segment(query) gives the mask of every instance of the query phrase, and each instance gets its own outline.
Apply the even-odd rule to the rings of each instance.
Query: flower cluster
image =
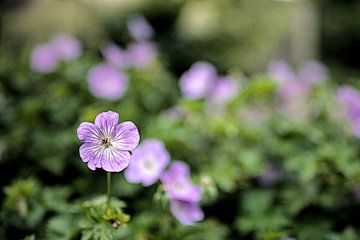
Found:
[[[67,34],[62,33],[56,35],[49,43],[42,44],[35,46],[32,52],[31,57],[31,67],[34,71],[45,74],[53,72],[58,68],[60,61],[71,61],[76,59],[80,56],[82,52],[82,48],[81,44],[77,39],[72,36]]]
[[[202,188],[192,183],[190,177],[190,171],[188,166],[184,162],[174,161],[166,172],[165,170],[170,161],[170,156],[164,145],[161,141],[154,139],[148,139],[143,141],[134,151],[131,157],[129,166],[125,171],[125,176],[128,182],[135,183],[141,183],[145,186],[150,186],[160,179],[170,200],[170,209],[173,215],[184,225],[189,225],[194,223],[203,219],[203,212],[199,206],[202,196]]]
[[[280,84],[279,93],[280,98],[284,101],[290,100],[294,98],[303,96],[310,90],[312,86],[317,84],[327,79],[327,71],[325,67],[321,64],[317,62],[313,61],[309,61],[303,64],[300,68],[297,73],[292,70],[288,63],[282,60],[274,60],[269,64],[267,72],[270,76]]]
[[[345,112],[345,114],[351,129],[354,135],[358,137],[360,136],[360,93],[354,88],[349,86],[345,86],[338,89],[337,94],[337,98],[342,108]]]
[[[128,29],[130,33],[135,40],[135,42],[130,43],[126,49],[122,48],[114,43],[107,43],[101,48],[101,52],[105,59],[106,63],[101,63],[93,67],[89,72],[87,78],[90,92],[96,97],[111,100],[117,100],[122,98],[128,87],[128,78],[125,71],[130,68],[141,69],[146,67],[154,60],[157,55],[157,49],[155,44],[149,41],[153,34],[153,29],[143,16],[136,16],[129,18]]]
[[[185,99],[194,100],[203,98],[207,98],[210,102],[218,104],[224,104],[232,100],[237,94],[239,90],[239,86],[238,82],[231,78],[226,76],[218,76],[217,72],[214,66],[207,62],[200,61],[193,64],[190,69],[185,72],[181,75],[179,83],[181,92]]]

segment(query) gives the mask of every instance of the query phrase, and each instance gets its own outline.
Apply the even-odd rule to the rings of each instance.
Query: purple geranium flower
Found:
[[[155,183],[159,178],[168,164],[170,160],[170,156],[166,149],[164,145],[161,141],[154,139],[147,139],[141,144],[136,149],[131,157],[131,160],[128,168],[126,169],[125,174],[127,181],[134,183],[141,183],[145,186],[149,186]]]
[[[211,90],[217,77],[216,69],[209,63],[205,62],[195,62],[188,71],[184,72],[180,78],[179,84],[182,95],[186,98],[191,100],[198,99],[202,98],[207,96]]]
[[[135,40],[140,41],[148,40],[153,37],[154,33],[154,31],[150,24],[148,22],[143,16],[139,15],[135,15],[135,16],[130,17],[127,23],[127,26],[129,31],[131,35]]]
[[[196,185],[191,182],[190,175],[189,167],[183,162],[179,161],[174,161],[171,165],[169,170],[162,175],[161,180],[170,199],[186,201],[191,202],[198,202],[201,200],[203,191],[201,187]]]
[[[353,133],[356,136],[360,136],[360,93],[354,88],[347,86],[346,87],[342,87],[338,89],[337,94],[337,98],[341,106],[345,111],[346,116]]]
[[[111,100],[116,100],[121,98],[124,94],[127,88],[128,84],[128,80],[127,76],[117,69],[112,65],[106,64],[99,64],[91,69],[88,74],[87,80],[89,85],[89,89],[92,94],[97,97],[106,99]]]
[[[258,179],[260,184],[264,186],[272,186],[279,182],[282,176],[282,173],[280,168],[274,165],[269,165],[265,170],[259,177]]]
[[[157,49],[155,44],[150,42],[140,42],[138,43],[133,43],[128,46],[128,50],[127,55],[128,53],[128,59],[132,67],[137,68],[141,68],[145,67],[151,63],[155,58],[157,54]]]
[[[222,104],[224,104],[232,100],[237,95],[239,90],[239,86],[238,82],[233,79],[230,78],[225,76],[220,76],[216,81],[212,89],[209,97],[211,102]]]
[[[76,59],[81,55],[82,51],[82,47],[80,42],[74,37],[70,35],[62,33],[55,36],[55,37],[50,43],[50,44],[56,53],[59,59],[66,61],[71,61]]]
[[[100,50],[107,61],[107,62],[114,65],[118,67],[125,68],[129,66],[129,57],[127,51],[113,43],[108,43]]]
[[[31,68],[35,71],[41,73],[49,73],[53,72],[57,69],[59,61],[56,51],[54,51],[53,47],[49,44],[36,45],[32,52],[31,57]]]
[[[325,67],[321,64],[317,62],[313,61],[309,61],[304,63],[296,74],[289,65],[285,61],[277,60],[273,61],[269,64],[268,71],[269,76],[273,78],[279,82],[280,86],[279,90],[279,94],[282,100],[287,101],[293,98],[300,97],[307,93],[310,88],[315,84],[319,83],[327,78],[327,71]]]
[[[128,166],[130,157],[130,151],[134,150],[138,144],[140,138],[138,130],[136,126],[133,122],[128,121],[118,124],[119,116],[116,112],[109,111],[98,114],[95,119],[95,124],[88,122],[82,122],[77,130],[78,137],[83,143],[80,147],[80,156],[84,162],[86,162],[88,166],[91,170],[95,170],[97,168],[101,168],[108,172],[120,172]]]
[[[170,208],[171,212],[180,223],[184,225],[190,225],[196,222],[203,220],[204,216],[203,212],[197,203],[190,202],[186,201],[176,200],[171,200],[170,204]]]

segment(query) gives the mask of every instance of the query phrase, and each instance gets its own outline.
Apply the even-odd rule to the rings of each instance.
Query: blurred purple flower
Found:
[[[143,16],[139,15],[134,15],[136,16],[132,16],[128,19],[127,26],[129,31],[131,35],[135,40],[140,41],[148,40],[153,37],[154,33],[154,31],[150,24],[148,22]]]
[[[83,142],[79,150],[81,159],[87,163],[88,167],[93,171],[97,168],[101,168],[108,172],[117,172],[121,171],[127,167],[129,163],[130,155],[129,151],[133,151],[139,142],[140,136],[137,128],[133,122],[128,121],[118,124],[119,118],[119,114],[115,112],[110,111],[106,112],[103,112],[97,115],[95,119],[95,124],[88,122],[81,123],[77,130],[78,139]]]
[[[233,79],[230,78],[225,76],[220,76],[216,81],[212,89],[209,97],[211,102],[215,103],[224,104],[230,101],[235,98],[239,91],[239,86],[238,82]]]
[[[314,61],[309,61],[304,63],[301,67],[298,72],[298,79],[302,82],[306,83],[311,86],[327,79],[328,75],[327,70],[321,63]]]
[[[90,92],[95,96],[99,98],[102,98],[110,100],[116,100],[121,98],[125,92],[127,88],[128,84],[128,80],[126,75],[121,72],[112,65],[106,64],[100,64],[93,67],[89,72],[87,78],[88,83]]]
[[[141,42],[137,43],[133,43],[128,46],[128,59],[132,67],[137,68],[141,68],[145,67],[151,63],[155,58],[157,55],[157,50],[156,45],[150,42]]]
[[[125,68],[129,66],[129,58],[128,54],[125,50],[113,43],[107,43],[101,50],[102,54],[105,58],[108,63],[113,64],[113,65],[118,67]]]
[[[145,186],[149,186],[153,184],[158,180],[170,161],[170,156],[166,149],[164,145],[161,141],[154,139],[147,139],[141,144],[136,149],[131,157],[129,166],[125,172],[125,176],[128,182],[137,183],[141,183]]]
[[[217,77],[216,69],[209,63],[205,62],[195,62],[188,71],[184,72],[180,78],[179,84],[182,95],[186,98],[191,100],[198,99],[205,97],[209,94],[212,88]]]
[[[180,223],[184,225],[190,225],[196,222],[203,220],[204,216],[203,212],[199,206],[198,203],[191,202],[178,200],[171,200],[170,203],[170,208],[171,212]]]
[[[327,71],[325,67],[321,64],[317,62],[313,61],[309,61],[304,63],[300,68],[297,74],[294,72],[287,62],[280,60],[275,60],[270,63],[267,71],[270,77],[274,78],[280,85],[279,90],[279,94],[283,101],[287,101],[295,97],[301,97],[308,92],[309,89],[315,84],[319,83],[327,78]]]
[[[201,187],[196,185],[191,182],[190,175],[189,167],[183,162],[179,161],[174,161],[171,165],[169,170],[162,175],[161,180],[164,186],[169,198],[173,200],[179,200],[191,202],[198,202],[201,200],[203,191]]]
[[[337,94],[337,98],[342,108],[344,109],[346,117],[348,121],[354,135],[359,137],[360,135],[360,93],[354,88],[349,86],[345,86],[338,89]]]
[[[258,179],[259,183],[263,186],[272,186],[279,182],[279,181],[281,178],[282,174],[279,168],[273,165],[269,165],[265,170],[259,177]]]
[[[280,83],[288,82],[289,81],[293,81],[297,79],[296,75],[286,61],[280,60],[275,60],[271,62],[270,63],[267,70],[267,71],[270,77],[274,78],[274,79]]]
[[[57,69],[59,61],[56,51],[55,52],[51,44],[42,44],[34,47],[34,48],[31,55],[31,68],[35,71],[41,73],[49,73],[53,72]]]
[[[77,59],[82,53],[82,48],[81,44],[76,38],[72,36],[67,34],[62,33],[55,36],[55,37],[50,43],[53,49],[56,53],[59,59],[66,61],[71,61]]]

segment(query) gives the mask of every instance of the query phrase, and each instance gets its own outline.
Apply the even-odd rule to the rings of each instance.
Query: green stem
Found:
[[[110,204],[111,194],[111,173],[109,172],[107,172],[107,197],[106,208],[107,210]]]

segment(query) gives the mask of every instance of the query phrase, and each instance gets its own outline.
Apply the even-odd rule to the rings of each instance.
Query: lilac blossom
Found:
[[[217,77],[216,69],[209,63],[200,61],[193,64],[189,70],[183,73],[180,79],[179,83],[181,92],[183,96],[187,99],[193,100],[202,98],[207,97],[211,90]]]
[[[180,223],[184,225],[191,225],[195,222],[197,222],[203,220],[204,216],[204,214],[201,208],[199,207],[198,203],[191,202],[178,200],[171,200],[170,203],[170,210],[171,212]]]
[[[126,50],[120,47],[113,43],[107,43],[101,50],[102,54],[105,58],[108,63],[113,64],[113,65],[118,67],[125,68],[129,66],[129,58],[128,54]]]
[[[81,159],[85,162],[91,170],[95,170],[97,168],[101,168],[108,172],[120,172],[128,166],[130,157],[130,151],[134,150],[138,144],[140,138],[138,130],[136,126],[133,122],[127,121],[118,124],[119,118],[119,114],[115,112],[110,111],[106,112],[103,112],[97,115],[95,119],[95,124],[88,122],[81,123],[77,130],[78,139],[83,142],[79,150]]]
[[[148,22],[143,16],[139,15],[134,15],[136,16],[132,16],[128,19],[127,26],[128,30],[133,38],[138,41],[142,41],[151,39],[154,35],[154,31],[150,24]]]
[[[67,34],[62,33],[57,35],[56,35],[54,39],[50,42],[50,44],[57,55],[59,60],[60,59],[66,61],[71,61],[76,59],[80,56],[82,52],[82,48],[81,44],[76,38],[72,36]]]
[[[346,117],[348,121],[354,135],[356,136],[360,136],[360,93],[354,88],[347,86],[346,87],[342,87],[338,89],[337,94],[337,98],[342,108],[344,109]]]
[[[179,200],[190,202],[198,202],[201,200],[203,191],[201,187],[196,185],[191,182],[190,175],[190,171],[188,166],[184,162],[178,161],[174,161],[171,165],[169,170],[162,175],[161,180],[164,186],[168,196],[170,199]]]
[[[34,48],[31,55],[31,68],[35,71],[41,73],[49,73],[53,72],[57,69],[59,61],[56,51],[54,51],[53,47],[49,44],[42,44],[34,47]]]
[[[129,63],[130,63],[132,67],[137,68],[142,68],[147,66],[148,65],[156,58],[157,54],[157,49],[155,44],[150,42],[141,42],[137,43],[133,43],[129,45],[127,51]]]
[[[109,100],[116,100],[121,98],[124,94],[127,88],[128,84],[128,77],[121,72],[112,65],[106,64],[99,64],[91,69],[88,74],[87,79],[89,87],[90,92],[95,96],[99,98],[103,98]]]
[[[238,82],[233,79],[230,78],[225,76],[220,76],[216,81],[211,91],[209,98],[211,102],[220,104],[224,104],[230,101],[235,98],[238,93],[239,89],[239,85]]]
[[[170,160],[170,156],[166,149],[164,145],[161,141],[154,139],[147,139],[141,143],[133,153],[131,157],[129,166],[125,172],[125,176],[128,182],[135,183],[141,183],[145,186],[149,186],[155,183],[160,177],[164,170],[168,165]]]

